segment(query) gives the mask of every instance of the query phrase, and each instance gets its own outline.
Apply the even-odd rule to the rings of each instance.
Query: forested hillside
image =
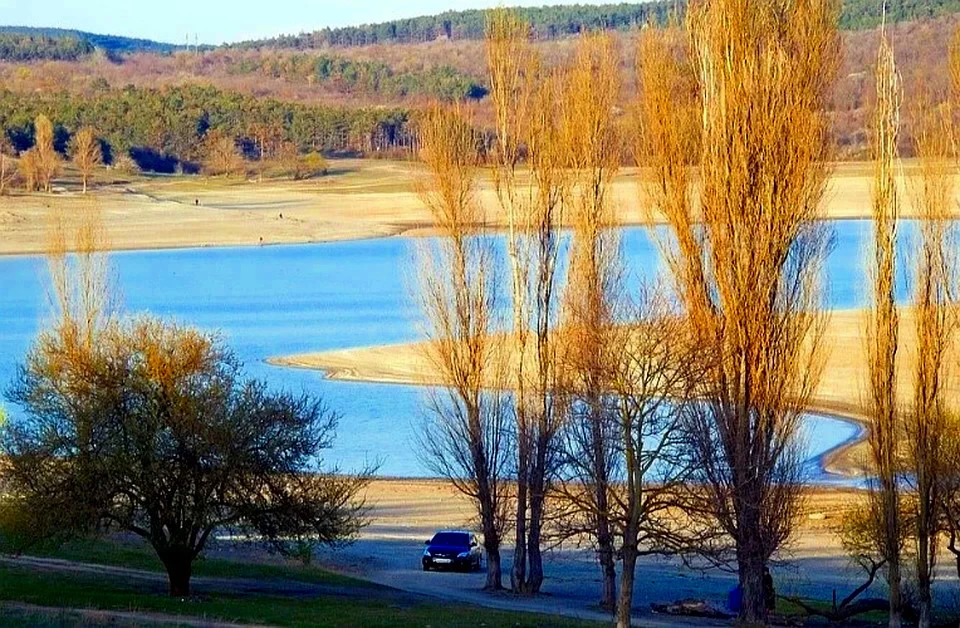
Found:
[[[327,28],[312,32],[238,43],[234,47],[249,48],[283,48],[306,49],[328,46],[361,46],[379,43],[405,43],[430,41],[438,39],[474,40],[483,38],[485,25],[485,12],[481,10],[447,11],[440,14],[344,28]],[[606,29],[625,30],[650,22],[662,24],[676,8],[682,9],[684,2],[662,1],[595,5],[565,5],[523,8],[516,9],[532,27],[534,36],[541,39],[552,39],[569,36],[587,30]],[[886,0],[886,19],[890,23],[936,16],[960,11],[960,0]],[[843,0],[840,21],[841,29],[857,29],[870,28],[879,24],[884,3],[876,0]]]
[[[92,52],[94,48],[100,48],[107,52],[118,54],[141,52],[170,53],[182,47],[148,39],[139,39],[132,37],[121,37],[117,35],[102,35],[64,28],[38,28],[30,26],[0,26],[0,34],[13,38],[52,40],[57,41],[62,40],[78,42],[87,49],[83,53]],[[21,60],[48,59],[59,59],[63,57],[45,55],[41,48],[36,56]],[[0,57],[5,60],[9,57]]]
[[[332,29],[328,28],[313,32],[234,44],[239,47],[313,48],[324,46],[353,46],[394,42],[404,43],[428,41],[440,38],[455,39],[479,39],[484,36],[485,10],[446,11],[440,14],[358,26]],[[611,29],[624,30],[649,21],[661,22],[667,18],[673,6],[671,2],[651,2],[642,4],[570,5],[518,8],[518,13],[531,25],[537,38],[548,39],[566,36],[590,29]]]
[[[343,92],[390,97],[424,96],[446,100],[483,98],[487,91],[480,80],[466,75],[447,65],[438,65],[419,70],[398,71],[383,61],[355,59],[325,54],[318,55],[302,54],[285,55],[276,54],[263,56],[253,56],[234,60],[228,58],[225,62],[226,71],[235,74],[257,74],[296,82],[327,83]]]
[[[21,62],[39,60],[76,60],[83,56],[91,53],[95,50],[94,46],[87,41],[70,36],[56,37],[0,32],[0,60]]]
[[[52,119],[57,129],[58,147],[63,152],[71,135],[86,124],[95,128],[109,155],[132,153],[144,168],[162,171],[194,168],[210,129],[232,137],[250,154],[258,136],[285,150],[409,155],[417,112],[431,100],[471,100],[476,125],[489,128],[493,116],[486,93],[485,45],[478,39],[445,38],[404,42],[398,30],[395,41],[309,50],[234,48],[168,51],[160,44],[159,52],[128,52],[111,64],[88,52],[97,47],[64,31],[35,30],[19,35],[0,29],[0,127],[17,153],[33,143],[33,119],[41,112]],[[937,92],[946,89],[949,73],[946,63],[949,44],[960,21],[960,13],[907,21],[904,16],[949,11],[956,0],[890,4],[890,35],[909,99],[918,86]],[[870,75],[880,35],[877,28],[843,32],[843,63],[830,104],[833,130],[840,158],[863,158],[867,149],[865,132],[872,90]],[[588,17],[618,26],[636,17],[636,4],[601,7],[569,7],[569,15],[547,9],[533,10],[542,25],[566,15],[565,28],[573,32]],[[635,96],[636,31],[624,30],[616,36],[623,82],[621,104],[625,111]],[[574,37],[543,38],[535,43],[547,64],[561,64],[574,52]],[[866,23],[874,17],[866,2],[855,1],[865,11],[855,15],[852,2],[845,7],[845,20]],[[464,12],[447,16],[474,16],[482,32],[482,13]],[[904,145],[909,146],[909,124],[904,124]],[[32,63],[46,46],[44,63]]]
[[[49,117],[55,125],[55,148],[65,153],[71,135],[86,125],[96,129],[104,149],[107,163],[121,153],[131,155],[142,169],[173,173],[178,167],[189,171],[200,158],[204,138],[213,129],[236,139],[251,154],[254,137],[266,137],[272,145],[289,144],[299,152],[375,152],[410,144],[409,112],[384,108],[346,108],[284,102],[222,91],[212,87],[190,86],[161,89],[126,88],[105,90],[91,95],[58,92],[30,97],[8,91],[0,91],[0,123],[14,151],[24,151],[34,144],[34,118],[41,113]]]

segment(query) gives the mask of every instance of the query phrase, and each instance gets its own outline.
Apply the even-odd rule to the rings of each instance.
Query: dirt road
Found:
[[[554,613],[583,618],[606,618],[599,608],[600,573],[591,550],[565,546],[546,555],[543,595],[536,598],[517,597],[507,593],[492,595],[481,591],[486,576],[482,573],[422,572],[420,561],[425,541],[439,528],[471,528],[469,504],[440,481],[379,480],[369,488],[368,499],[373,507],[371,524],[353,546],[334,552],[321,552],[320,561],[337,570],[365,578],[377,583],[407,591],[504,609]],[[863,581],[862,572],[850,565],[832,529],[844,510],[857,506],[859,496],[856,491],[824,488],[811,493],[792,552],[772,570],[778,594],[831,600],[834,590],[841,599]],[[636,619],[643,625],[671,620],[651,612],[649,604],[672,602],[687,598],[706,600],[723,609],[729,592],[736,584],[736,574],[717,570],[699,571],[682,565],[679,561],[647,558],[638,563],[634,603]],[[954,604],[958,583],[953,560],[943,556],[937,576],[936,593],[938,604]],[[503,553],[504,582],[508,587],[512,548],[506,546]],[[885,597],[884,586],[878,582],[867,595]]]

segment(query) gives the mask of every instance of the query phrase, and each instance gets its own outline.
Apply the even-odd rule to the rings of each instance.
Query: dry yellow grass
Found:
[[[430,214],[417,197],[413,184],[420,175],[417,164],[367,160],[331,161],[331,175],[312,181],[277,181],[256,183],[240,180],[165,177],[141,178],[130,183],[101,186],[84,196],[78,190],[32,195],[17,194],[0,197],[0,254],[28,254],[44,252],[49,209],[56,204],[69,216],[92,196],[100,205],[108,241],[115,250],[250,245],[267,244],[319,242],[399,235],[432,235]],[[828,186],[825,215],[836,220],[869,217],[870,164],[846,163],[838,166]],[[644,223],[638,191],[636,169],[625,169],[613,184],[613,196],[623,224],[634,225]],[[479,194],[492,226],[505,226],[489,177],[482,177]],[[907,196],[902,213],[906,217],[916,215]],[[905,165],[908,174],[913,165]]]

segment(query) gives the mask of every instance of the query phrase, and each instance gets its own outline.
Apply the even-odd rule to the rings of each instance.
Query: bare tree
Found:
[[[218,130],[209,131],[204,141],[203,148],[204,157],[203,164],[204,169],[208,174],[230,176],[243,172],[243,159],[237,148],[235,138]]]
[[[51,191],[53,178],[59,174],[61,166],[61,160],[54,146],[54,130],[52,122],[45,115],[39,114],[35,121],[35,141],[34,148],[37,152],[39,165],[38,178],[38,184],[46,193]]]
[[[257,162],[257,170],[258,182],[262,182],[263,178],[263,174],[266,167],[266,159],[276,151],[276,146],[282,135],[281,130],[273,123],[257,119],[250,125],[249,130],[256,146],[258,159]]]
[[[487,18],[486,53],[491,89],[490,94],[495,114],[496,136],[493,173],[495,187],[500,205],[506,214],[508,228],[507,247],[511,281],[512,332],[514,349],[512,389],[516,430],[516,486],[514,524],[514,554],[510,576],[512,590],[519,593],[527,588],[528,532],[528,491],[527,478],[531,458],[527,412],[526,354],[529,334],[528,289],[528,262],[524,238],[528,220],[527,213],[530,200],[520,189],[517,170],[522,159],[522,145],[530,116],[534,76],[539,63],[528,41],[530,27],[514,12],[501,8],[490,11]]]
[[[52,188],[52,182],[59,172],[61,165],[59,156],[54,147],[54,132],[52,123],[45,115],[41,114],[36,117],[34,124],[35,129],[34,146],[21,155],[20,166],[24,175],[25,185],[28,191],[40,190],[46,192],[50,192]]]
[[[636,563],[642,555],[686,555],[712,544],[717,534],[686,514],[685,482],[690,479],[692,459],[685,436],[685,417],[695,399],[705,356],[692,340],[684,319],[669,308],[669,301],[659,292],[642,286],[634,304],[618,289],[615,272],[606,286],[606,309],[617,316],[596,327],[567,329],[572,344],[590,343],[592,354],[600,353],[597,367],[578,375],[576,357],[571,360],[571,417],[565,428],[565,448],[568,453],[565,480],[559,485],[560,515],[566,535],[587,534],[596,544],[600,519],[607,527],[615,557],[622,563],[615,605],[617,626],[631,626]],[[594,382],[602,377],[603,389],[599,395],[583,395],[584,373]],[[597,489],[598,469],[602,471],[603,495]]]
[[[947,539],[947,548],[954,557],[958,576],[960,576],[960,413],[956,413],[956,408],[951,408],[952,412],[947,413],[948,429],[945,430],[943,448],[944,466],[941,470],[939,489]],[[955,111],[960,98],[960,29],[954,33],[949,56],[951,82],[949,100],[951,108]],[[956,142],[957,125],[954,125],[952,139]]]
[[[486,590],[502,589],[500,549],[508,499],[506,481],[509,450],[504,399],[500,390],[502,361],[493,334],[496,329],[496,262],[490,238],[470,233],[483,222],[482,209],[475,196],[475,135],[472,127],[459,108],[432,107],[420,122],[421,158],[428,169],[419,194],[431,212],[440,236],[434,246],[421,251],[420,269],[421,281],[420,295],[427,326],[427,356],[441,377],[442,388],[432,391],[428,417],[421,436],[424,463],[440,476],[449,479],[458,490],[474,502],[481,523],[487,566]]]
[[[876,108],[874,116],[874,151],[875,165],[873,199],[873,212],[875,236],[875,262],[873,282],[873,299],[867,335],[869,377],[868,402],[872,419],[868,437],[876,478],[871,484],[872,510],[876,513],[882,556],[885,562],[889,589],[889,626],[898,628],[902,623],[901,558],[903,543],[900,516],[900,468],[898,447],[903,435],[903,425],[897,399],[897,362],[899,331],[899,317],[895,302],[895,272],[896,224],[899,214],[899,198],[896,176],[901,90],[892,50],[884,33],[881,37],[876,68]]]
[[[696,458],[693,497],[701,500],[696,512],[706,513],[732,540],[742,594],[740,619],[760,623],[766,616],[763,575],[770,560],[791,537],[802,494],[803,454],[798,428],[822,369],[820,343],[824,322],[818,282],[831,238],[818,219],[827,175],[828,140],[825,101],[838,60],[837,5],[829,0],[753,2],[717,0],[690,6],[687,18],[690,65],[667,58],[666,70],[676,74],[692,68],[692,76],[660,77],[653,71],[641,71],[641,162],[651,166],[648,193],[670,228],[670,239],[662,245],[695,341],[717,358],[703,379],[707,388],[688,425],[689,444]],[[695,164],[699,182],[692,186],[688,165]],[[699,123],[676,120],[691,113]],[[677,96],[677,108],[664,109]],[[645,57],[640,65],[659,61]]]
[[[611,197],[611,184],[619,168],[621,152],[615,109],[620,87],[617,52],[610,34],[590,34],[581,37],[573,64],[567,73],[561,105],[572,180],[569,194],[573,227],[567,288],[564,296],[565,324],[569,334],[565,368],[573,400],[567,439],[568,459],[580,480],[592,493],[590,503],[591,535],[595,541],[602,574],[601,606],[613,610],[616,600],[616,571],[615,534],[610,501],[613,440],[617,435],[610,419],[611,362],[617,351],[610,330],[622,305],[621,264],[616,219],[616,208]]]
[[[914,303],[917,341],[916,345],[913,404],[907,420],[907,430],[915,507],[916,564],[920,627],[931,626],[933,605],[931,590],[941,528],[943,474],[947,466],[947,435],[950,428],[946,395],[949,376],[948,355],[953,343],[956,322],[952,310],[954,280],[953,243],[949,241],[949,222],[952,211],[954,165],[952,159],[953,124],[948,106],[933,107],[924,97],[917,111],[914,138],[919,167],[914,197],[920,219],[921,243],[917,250]]]
[[[835,597],[831,608],[824,609],[822,605],[811,605],[805,600],[796,596],[786,598],[801,607],[808,615],[818,615],[835,622],[845,621],[857,615],[873,611],[886,611],[889,607],[888,600],[880,598],[861,598],[869,590],[886,564],[882,550],[882,536],[878,528],[876,515],[871,508],[851,508],[843,517],[837,531],[843,548],[852,563],[864,571],[866,578],[838,603]]]
[[[558,338],[554,333],[559,301],[558,275],[559,231],[566,178],[565,168],[566,150],[557,109],[562,105],[558,77],[541,72],[540,63],[529,42],[529,27],[515,13],[501,9],[490,12],[486,46],[497,132],[493,171],[495,188],[508,223],[507,248],[512,284],[513,338],[512,362],[516,457],[515,546],[510,586],[518,593],[538,593],[543,582],[542,539],[547,494],[558,463],[555,442],[564,415],[562,396],[557,394]],[[518,178],[518,166],[524,153],[529,167],[529,181]]]
[[[47,229],[46,257],[51,284],[48,294],[53,313],[53,331],[63,337],[75,337],[81,346],[88,348],[95,344],[97,336],[113,319],[118,306],[116,293],[112,283],[107,255],[108,245],[99,205],[93,201],[86,201],[68,215],[62,206],[55,204],[51,207]]]
[[[95,131],[90,127],[84,127],[77,132],[72,139],[71,150],[72,158],[81,176],[83,194],[87,192],[88,182],[92,179],[95,169],[102,163],[102,153],[99,141],[96,137]]]
[[[630,627],[636,562],[641,555],[688,555],[695,552],[704,553],[714,544],[718,533],[714,526],[706,527],[685,512],[687,505],[685,483],[690,480],[695,460],[690,454],[684,432],[686,417],[698,400],[701,377],[708,362],[700,347],[693,342],[685,321],[667,305],[668,300],[645,288],[631,314],[638,324],[629,330],[611,348],[614,367],[611,390],[616,403],[615,420],[614,473],[619,482],[610,497],[612,520],[620,542],[618,553],[622,562],[616,613],[617,627]]]

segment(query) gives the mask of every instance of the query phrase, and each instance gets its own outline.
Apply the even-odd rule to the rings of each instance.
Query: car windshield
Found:
[[[452,546],[460,546],[465,547],[469,546],[469,535],[462,533],[455,533],[446,532],[442,533],[438,533],[432,538],[431,545]]]

